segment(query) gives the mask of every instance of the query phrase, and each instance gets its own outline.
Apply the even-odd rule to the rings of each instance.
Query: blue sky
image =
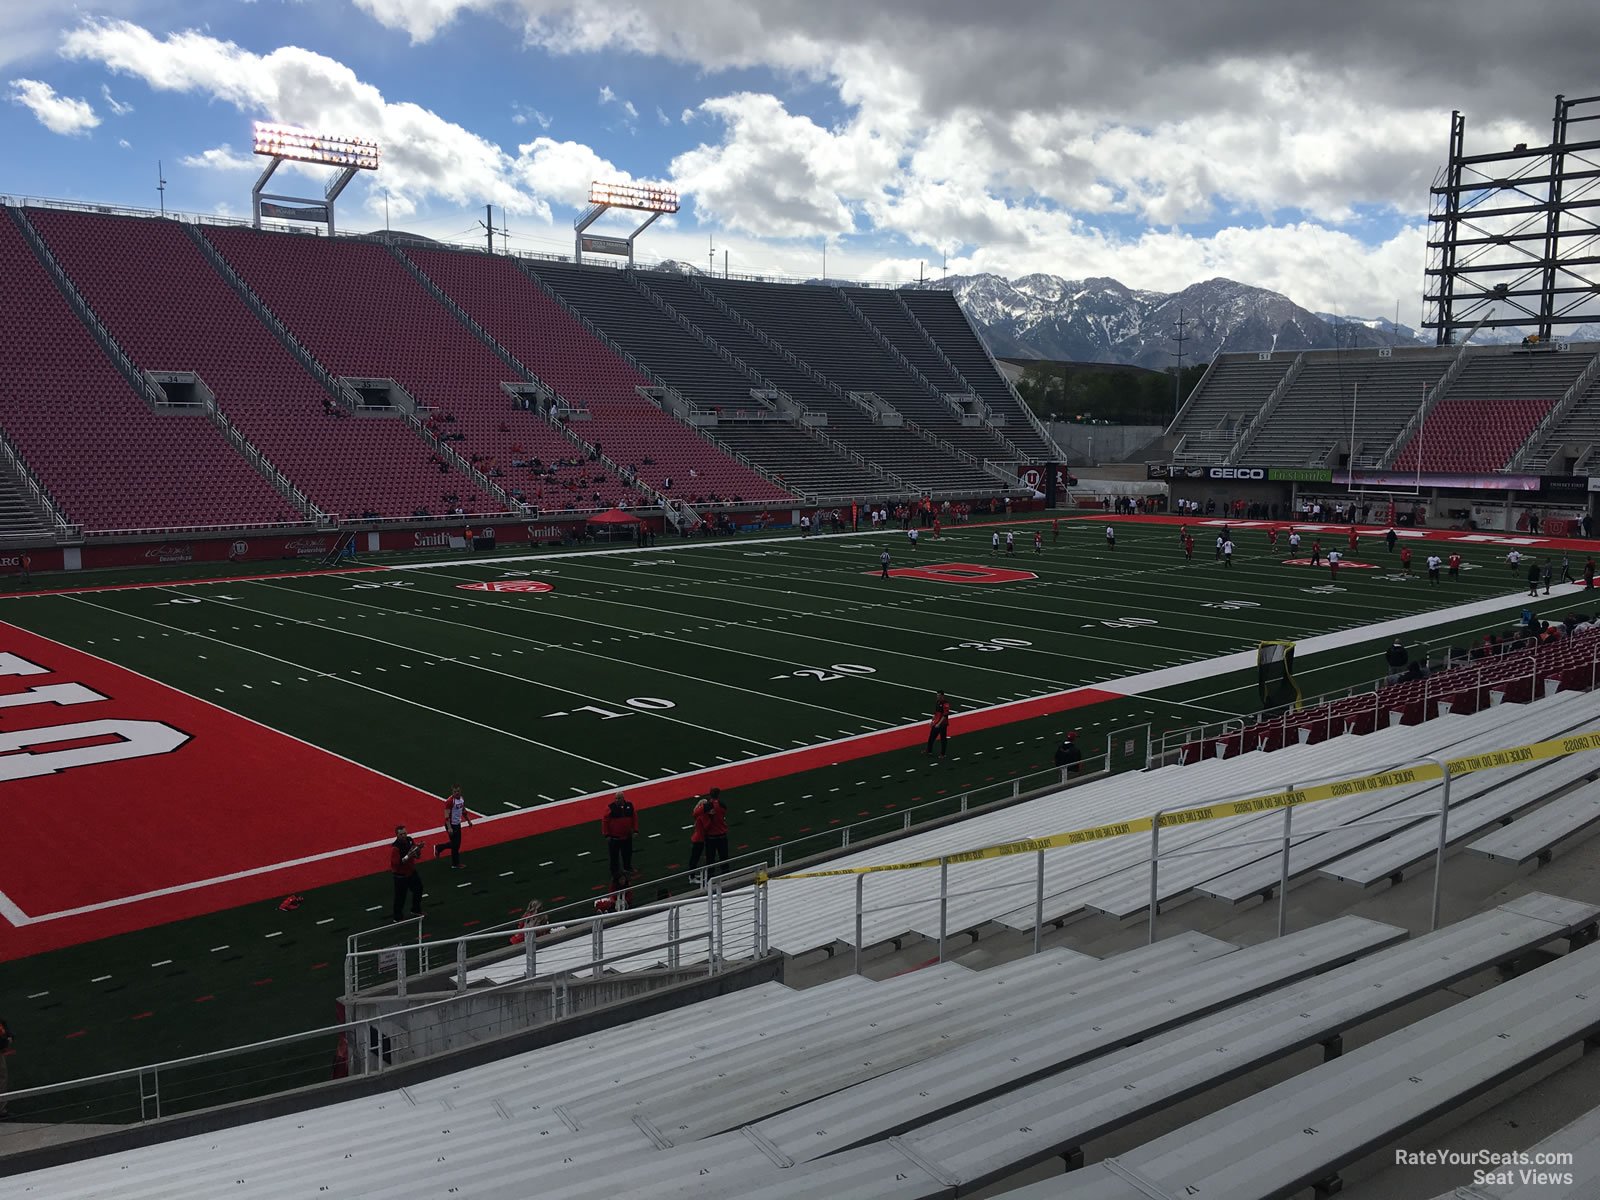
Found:
[[[1456,81],[1435,20],[1382,10],[1388,34],[1377,41],[1360,32],[1362,0],[1326,28],[1316,8],[1216,0],[1203,28],[1170,20],[1158,4],[1015,1],[995,7],[931,0],[882,0],[869,8],[839,0],[351,0],[188,3],[183,0],[112,0],[101,7],[49,3],[0,11],[1,192],[154,208],[160,159],[169,209],[225,215],[248,212],[250,121],[269,118],[380,139],[386,163],[341,201],[344,228],[381,227],[386,191],[393,226],[445,239],[472,239],[485,202],[495,202],[519,249],[562,252],[591,177],[670,181],[684,193],[684,212],[647,233],[642,255],[705,263],[708,240],[728,251],[734,271],[813,276],[828,240],[830,274],[901,280],[948,254],[952,270],[1115,276],[1135,287],[1172,289],[1218,274],[1278,289],[1312,308],[1412,315],[1420,292],[1427,186],[1442,155],[1451,105],[1471,108],[1472,132],[1491,145],[1536,139],[1562,68],[1547,56],[1531,82]],[[1469,2],[1448,6],[1469,40],[1497,17]],[[1513,21],[1502,48],[1520,52]]]

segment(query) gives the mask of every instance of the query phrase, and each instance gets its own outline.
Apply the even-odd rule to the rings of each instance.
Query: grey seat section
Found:
[[[1065,1177],[1011,1193],[1014,1197],[1113,1200],[1223,1196],[1231,1200],[1272,1200],[1335,1175],[1342,1167],[1394,1141],[1563,1048],[1600,1032],[1600,944],[1594,944],[1193,1122],[1132,1151]]]
[[[1394,728],[1359,737],[1334,739],[1292,752],[1295,758],[1286,761],[1286,751],[1244,756],[1233,761],[1238,771],[1252,758],[1265,760],[1267,770],[1277,769],[1273,790],[1333,771],[1341,777],[1416,761],[1420,754],[1449,753],[1482,747],[1485,734],[1492,730],[1496,745],[1542,734],[1555,720],[1564,729],[1578,726],[1600,714],[1600,697],[1571,693],[1517,709],[1511,717],[1497,716],[1504,708],[1470,715],[1460,724]],[[1058,919],[1085,908],[1126,918],[1147,909],[1149,901],[1148,841],[1140,837],[1093,844],[1077,856],[1079,873],[1067,890],[1052,890],[1047,866],[1045,919]],[[1158,899],[1168,901],[1229,870],[1276,856],[1277,848],[1268,840],[1259,845],[1223,848],[1227,843],[1274,838],[1282,829],[1282,813],[1272,813],[1163,830],[1160,846],[1166,851],[1219,847],[1215,852],[1173,858],[1163,862],[1158,880]],[[1388,792],[1312,805],[1295,815],[1302,824],[1329,820],[1349,803],[1363,808]],[[1031,928],[1034,917],[1032,905],[1001,916],[1002,925]],[[1391,832],[1394,825],[1374,825],[1374,838]],[[1407,789],[1397,788],[1392,791],[1403,799]]]
[[[1451,805],[1447,833],[1451,844],[1462,841],[1498,821],[1534,805],[1600,769],[1600,762],[1585,752],[1551,762],[1465,802]],[[1438,826],[1431,822],[1408,828],[1367,849],[1336,860],[1321,868],[1321,873],[1335,879],[1364,887],[1379,883],[1436,854]]]
[[[1571,1174],[1571,1180],[1563,1183],[1527,1180],[1504,1186],[1461,1186],[1435,1200],[1591,1200],[1600,1194],[1600,1107],[1597,1107],[1529,1149],[1530,1155],[1565,1154],[1573,1156],[1570,1163],[1542,1165],[1536,1164],[1527,1169],[1551,1174]]]
[[[1129,1048],[960,1111],[894,1139],[919,1161],[936,1165],[941,1176],[959,1180],[962,1191],[992,1182],[1031,1164],[1076,1147],[1267,1062],[1338,1035],[1352,1027],[1556,939],[1593,929],[1600,907],[1540,894],[1531,895],[1324,974],[1301,986],[1276,991],[1176,1029],[1157,1040]]]
[[[1023,1076],[1045,1063],[1065,1064],[1110,1050],[1227,1003],[1230,996],[1253,994],[1333,967],[1404,938],[1403,930],[1358,918],[1343,918],[1314,930],[1237,952],[1165,977],[1103,994],[1094,1001],[1062,1007],[986,1037],[988,1053],[1013,1063]],[[542,1200],[558,1200],[595,1195],[646,1195],[682,1180],[739,1181],[748,1194],[762,1194],[776,1179],[773,1154],[743,1132],[733,1132],[662,1150],[659,1154],[618,1161],[614,1145],[595,1144],[594,1153],[560,1165],[562,1174],[540,1174]],[[675,1115],[699,1096],[694,1089],[666,1099]],[[729,1098],[725,1116],[700,1122],[705,1129],[730,1121],[739,1101]],[[905,1072],[896,1090],[914,1089],[918,1067]],[[922,1066],[938,1063],[965,1043],[960,1041]],[[752,1092],[741,1099],[746,1106],[757,1098]],[[841,1083],[855,1082],[843,1074]]]
[[[1535,859],[1547,859],[1556,843],[1588,831],[1600,822],[1600,783],[1590,783],[1573,790],[1504,827],[1472,842],[1467,851],[1519,866]]]
[[[1298,985],[1277,989],[1135,1044],[1017,1087],[1009,1067],[978,1042],[948,1058],[953,1071],[941,1087],[905,1071],[765,1121],[746,1131],[760,1135],[772,1154],[808,1160],[765,1181],[746,1180],[752,1194],[788,1197],[816,1195],[813,1175],[847,1179],[846,1163],[859,1171],[854,1188],[840,1188],[839,1196],[868,1196],[903,1172],[912,1179],[927,1178],[917,1196],[962,1195],[1112,1131],[1278,1057],[1336,1036],[1344,1030],[1552,940],[1592,931],[1600,907],[1532,893],[1489,912],[1357,960]],[[906,1152],[900,1163],[881,1154],[886,1143]],[[907,1130],[887,1142],[871,1141],[898,1124]],[[856,1100],[872,1094],[879,1107],[864,1109]],[[908,1085],[884,1096],[880,1087],[902,1081]]]
[[[1394,789],[1368,797],[1354,797],[1323,809],[1342,824],[1317,833],[1317,826],[1329,827],[1329,818],[1320,818],[1316,807],[1296,818],[1307,833],[1294,836],[1288,872],[1291,880],[1389,837],[1405,826],[1387,819],[1415,814],[1419,823],[1435,830],[1443,784],[1436,782],[1416,787]],[[1196,891],[1236,904],[1277,884],[1282,873],[1277,849],[1267,846],[1268,856],[1197,885]],[[1451,782],[1452,806],[1509,783],[1545,764],[1532,763],[1522,766],[1475,773]],[[1500,740],[1507,742],[1548,737],[1552,731],[1550,710],[1539,713],[1537,704],[1533,714],[1502,727]],[[1577,724],[1588,724],[1587,705],[1563,709],[1556,724],[1561,731],[1578,726],[1565,724],[1572,714],[1585,718]],[[1383,820],[1360,820],[1370,816]]]
[[[658,1072],[660,1059],[600,1064],[584,1078],[543,1081],[533,1076],[517,1091],[502,1090],[496,1099],[516,1117],[533,1097],[546,1109],[561,1101],[520,1139],[515,1157],[494,1153],[504,1130],[470,1130],[453,1144],[451,1182],[473,1195],[517,1195],[535,1184],[541,1197],[572,1189],[578,1194],[628,1165],[643,1171],[642,1191],[674,1162],[653,1148],[667,1145],[669,1135],[651,1120],[667,1125],[679,1104],[705,1093],[721,1093],[745,1079],[753,1100],[741,1108],[750,1115],[762,1115],[805,1098],[785,1080],[809,1058],[830,1058],[841,1071],[856,1069],[849,1055],[858,1043],[899,1040],[938,1046],[931,1032],[958,1024],[963,1017],[992,1010],[997,1021],[1016,1005],[1001,1002],[1013,988],[1036,1006],[1052,1003],[1075,1011],[1105,993],[1121,994],[1179,976],[1196,961],[1229,953],[1231,945],[1197,935],[1163,955],[1154,946],[1084,966],[1078,954],[1023,960],[963,978],[959,989],[949,980],[913,991],[918,976],[933,976],[933,969],[876,984],[878,1002],[868,1009],[808,1023],[798,1019],[761,1044],[722,1054],[702,1054],[695,1062]],[[692,1147],[697,1171],[733,1150],[735,1159],[760,1153],[737,1133],[727,1142]]]

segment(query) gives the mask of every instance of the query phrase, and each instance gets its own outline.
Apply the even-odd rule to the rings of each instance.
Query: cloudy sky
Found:
[[[709,243],[738,271],[803,276],[818,274],[826,240],[830,275],[893,280],[948,269],[1116,277],[1133,286],[1169,290],[1219,274],[1280,290],[1314,309],[1417,318],[1428,185],[1444,156],[1451,108],[1467,112],[1470,149],[1546,140],[1553,95],[1596,92],[1591,39],[1560,34],[1593,26],[1588,0],[1313,2],[1126,0],[532,0],[87,0],[86,4],[0,4],[1,192],[154,208],[160,159],[169,209],[235,215],[248,212],[250,120],[271,119],[380,140],[384,167],[345,193],[344,227],[398,227],[451,240],[476,240],[484,203],[497,205],[517,249],[570,251],[572,220],[593,178],[671,181],[684,193],[684,211],[646,235],[643,256],[706,262]]]

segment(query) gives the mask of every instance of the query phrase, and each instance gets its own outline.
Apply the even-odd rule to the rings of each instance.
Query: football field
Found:
[[[436,832],[442,794],[460,783],[474,817],[461,873],[424,863],[431,937],[505,920],[529,899],[572,903],[608,886],[596,818],[612,791],[625,788],[641,810],[639,865],[651,879],[682,869],[690,799],[714,784],[728,792],[737,854],[1042,770],[1067,729],[1095,756],[1113,733],[1178,728],[1252,709],[1252,656],[1260,639],[1345,634],[1349,649],[1303,663],[1306,694],[1371,679],[1382,668],[1367,627],[1400,617],[1421,626],[1479,602],[1439,636],[1508,625],[1525,584],[1504,567],[1502,544],[1436,545],[1468,559],[1460,579],[1430,586],[1421,563],[1435,543],[1412,537],[1415,573],[1408,577],[1374,531],[1350,552],[1344,529],[1320,535],[1348,556],[1336,579],[1268,545],[1264,528],[1239,522],[1231,567],[1213,557],[1214,528],[1198,522],[1195,561],[1184,561],[1175,522],[1120,520],[1114,549],[1096,517],[953,528],[912,548],[901,531],[804,539],[789,534],[724,542],[419,561],[366,570],[96,586],[3,597],[5,779],[29,814],[27,840],[0,875],[0,988],[27,1001],[9,1016],[56,1045],[24,1068],[39,1083],[84,1068],[208,1049],[254,1034],[313,1026],[330,1018],[344,935],[387,919],[386,849],[395,824]],[[948,762],[922,756],[928,710],[942,688],[956,712]],[[1016,529],[1016,554],[992,551],[993,529]],[[276,906],[290,892],[307,896],[291,913]]]

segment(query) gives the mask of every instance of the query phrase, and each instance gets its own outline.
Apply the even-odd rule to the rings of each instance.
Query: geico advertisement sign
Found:
[[[1208,469],[1207,478],[1215,480],[1259,481],[1265,481],[1267,477],[1267,470],[1260,468],[1241,468],[1213,467]]]

